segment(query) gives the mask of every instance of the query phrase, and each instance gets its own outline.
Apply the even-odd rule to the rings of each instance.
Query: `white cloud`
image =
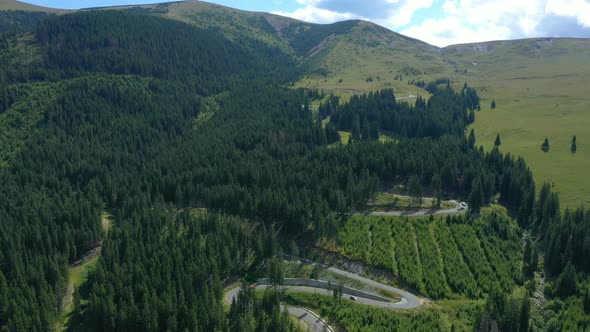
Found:
[[[545,9],[546,13],[553,14],[560,16],[572,17],[576,18],[577,22],[581,25],[585,27],[590,27],[590,2],[582,0],[548,0]]]
[[[328,0],[296,0],[297,3],[303,6],[292,12],[277,11],[273,13],[315,23],[331,23],[337,20],[354,19],[362,19],[371,20],[391,28],[396,28],[404,26],[410,23],[415,12],[420,9],[432,7],[434,0],[371,0],[372,2],[365,5],[360,1],[348,0],[344,1]],[[361,13],[374,9],[372,18]],[[378,19],[373,19],[373,17],[382,17]]]
[[[542,23],[551,15],[574,17],[580,25],[590,27],[590,2],[586,0],[497,0],[493,1],[483,0],[447,0],[441,5],[442,18],[434,19],[428,19],[422,22],[403,29],[401,33],[423,40],[438,46],[445,46],[451,44],[504,39],[539,37],[543,28]]]
[[[352,19],[356,18],[361,19],[365,19],[352,13],[342,13],[319,8],[315,7],[313,4],[309,4],[304,7],[297,9],[293,12],[283,12],[279,11],[271,12],[274,14],[293,18],[307,22],[318,23],[331,23],[339,21]],[[318,2],[318,0],[298,0],[298,2],[303,3],[309,3]]]
[[[558,35],[568,31],[561,19],[569,20],[568,24],[578,24],[579,29],[590,28],[590,0],[369,0],[296,0],[302,7],[292,12],[276,12],[278,14],[292,17],[309,22],[326,23],[349,19],[366,19],[396,31],[438,46],[445,46],[451,44],[515,38],[540,37],[544,35]],[[416,12],[425,8],[432,17],[417,22]]]
[[[395,27],[400,27],[408,25],[412,20],[413,15],[417,10],[425,8],[429,8],[433,5],[433,0],[413,0],[409,1],[403,1],[393,13],[386,21]]]
[[[412,26],[401,31],[402,34],[419,39],[428,43],[439,46],[445,46],[453,44],[476,42],[486,40],[509,39],[511,33],[510,29],[505,27],[490,24],[485,26],[470,27],[459,17],[450,16],[440,19],[427,19],[420,24]]]
[[[322,2],[322,0],[297,0],[297,3],[308,6],[316,6]]]

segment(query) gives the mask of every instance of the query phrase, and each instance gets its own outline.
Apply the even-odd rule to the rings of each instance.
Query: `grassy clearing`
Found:
[[[490,215],[495,213],[496,214],[501,216],[508,217],[509,216],[508,211],[505,207],[500,205],[494,204],[490,204],[489,206],[483,207],[482,206],[481,213]]]
[[[338,132],[340,136],[340,142],[343,144],[348,144],[351,134],[350,132],[346,131],[338,131]]]
[[[103,212],[101,216],[101,224],[102,228],[105,233],[108,233],[112,226],[113,221],[113,217],[110,213],[106,212]]]
[[[75,291],[81,287],[87,280],[89,274],[94,270],[100,256],[101,255],[96,255],[76,266],[71,266],[68,270],[68,282],[62,302],[61,316],[56,326],[56,331],[66,331],[70,318],[72,318],[75,309],[74,296]],[[103,231],[107,234],[111,228],[113,223],[113,216],[107,212],[103,212],[101,216],[101,224]]]
[[[382,134],[380,133],[379,137],[379,141],[382,143],[394,143],[398,141],[394,138],[386,134]]]
[[[195,121],[195,126],[199,126],[211,119],[221,108],[220,104],[221,100],[227,96],[227,93],[223,93],[214,96],[202,98],[201,100],[200,111]]]
[[[56,331],[65,331],[69,321],[74,312],[74,293],[78,288],[85,283],[89,275],[94,269],[100,256],[96,256],[77,266],[69,268],[68,273],[68,283],[64,297],[62,300],[62,307],[61,316],[56,327]]]

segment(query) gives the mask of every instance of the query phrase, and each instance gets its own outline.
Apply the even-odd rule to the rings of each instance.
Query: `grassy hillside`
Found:
[[[279,47],[284,51],[290,51],[290,48],[283,43],[273,24],[280,26],[287,24],[293,20],[264,13],[257,13],[238,10],[222,6],[199,1],[185,1],[181,2],[156,5],[141,6],[145,10],[149,10],[156,14],[161,15],[167,18],[179,20],[205,29],[213,29],[221,31],[228,39],[242,43],[255,40],[263,42],[274,47]],[[128,10],[133,10],[139,7],[129,7]]]
[[[59,13],[63,13],[68,12],[67,10],[53,9],[29,4],[24,2],[13,0],[0,0],[0,10],[14,10],[29,11],[44,12]]]
[[[487,148],[491,147],[498,132],[502,138],[501,150],[524,156],[532,169],[539,187],[541,182],[550,181],[561,195],[563,207],[573,208],[590,202],[590,179],[583,176],[585,170],[590,168],[590,150],[585,143],[589,138],[587,129],[590,124],[590,97],[587,92],[587,80],[590,73],[590,40],[576,39],[534,39],[512,42],[498,42],[450,47],[445,50],[444,54],[458,71],[454,76],[457,83],[465,81],[477,88],[482,100],[482,112],[477,114],[474,127],[478,143]],[[573,135],[578,136],[577,153],[573,156],[570,152],[570,143]],[[545,154],[540,148],[545,136],[550,140],[550,150]],[[497,108],[490,111],[491,99],[496,100]]]
[[[458,89],[465,82],[477,89],[482,99],[482,112],[477,114],[474,127],[478,143],[490,149],[498,132],[502,136],[502,151],[525,157],[532,169],[539,187],[542,182],[550,181],[562,197],[563,207],[574,207],[590,203],[590,179],[583,177],[583,170],[590,168],[590,153],[584,144],[590,119],[590,98],[587,93],[586,83],[590,68],[590,41],[582,39],[535,39],[452,46],[440,49],[404,37],[366,22],[361,22],[347,34],[334,42],[330,49],[319,55],[310,64],[312,69],[297,82],[300,86],[321,88],[343,94],[350,94],[393,86],[398,96],[427,95],[425,91],[407,83],[411,80],[431,81],[443,78],[451,78]],[[575,156],[570,154],[570,144],[573,134],[578,138],[578,148]],[[550,139],[551,149],[547,154],[541,151],[540,146],[546,136]],[[498,108],[490,112],[491,100],[496,100]]]
[[[355,93],[389,87],[393,87],[400,96],[407,94],[428,94],[422,90],[407,84],[407,79],[418,77],[424,74],[445,76],[446,70],[446,65],[438,53],[438,49],[425,43],[400,35],[369,22],[359,22],[350,32],[335,40],[330,47],[310,61],[310,70],[308,74],[302,77],[298,85],[306,87],[318,87],[324,89],[346,94]]]

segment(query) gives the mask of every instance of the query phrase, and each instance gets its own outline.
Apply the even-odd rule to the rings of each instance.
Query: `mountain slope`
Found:
[[[43,12],[58,13],[62,13],[69,12],[66,10],[49,8],[30,4],[23,2],[15,0],[0,0],[0,10],[17,10],[28,11]]]
[[[585,170],[590,168],[590,150],[585,143],[590,139],[587,129],[590,125],[590,97],[587,92],[588,78],[590,74],[590,39],[566,39],[544,38],[512,41],[506,41],[450,46],[443,50],[443,55],[454,70],[452,77],[458,86],[464,82],[478,89],[484,111],[479,113],[473,126],[479,143],[490,149],[498,132],[503,142],[500,149],[525,157],[533,169],[538,184],[549,180],[561,195],[563,206],[573,208],[590,203],[590,179],[584,176]],[[575,134],[580,142],[575,155],[570,152],[571,139]],[[545,153],[539,148],[545,137],[550,140],[551,149]],[[496,101],[496,110],[489,110],[492,99]]]
[[[450,78],[458,88],[465,82],[477,89],[482,99],[484,112],[479,113],[474,127],[479,144],[489,148],[498,132],[502,138],[502,150],[523,156],[529,160],[538,182],[551,181],[563,197],[563,207],[590,203],[590,178],[582,176],[584,170],[590,168],[590,150],[584,146],[588,138],[585,134],[590,118],[586,111],[590,106],[590,100],[585,89],[590,68],[590,40],[584,39],[546,38],[453,45],[441,49],[398,34],[369,22],[349,21],[326,25],[311,24],[273,14],[243,11],[199,1],[184,1],[155,5],[114,7],[113,9],[154,14],[192,24],[201,28],[218,30],[230,40],[239,41],[254,50],[261,43],[279,49],[302,65],[303,74],[294,85],[298,86],[323,89],[341,94],[349,94],[389,87],[395,88],[398,96],[410,98],[415,95],[429,95],[426,91],[407,83],[411,81],[431,81]],[[50,10],[45,8],[28,5],[12,0],[1,0],[2,8],[37,10]],[[552,149],[546,154],[538,148],[546,136],[552,144]],[[570,153],[570,141],[575,134],[579,141],[576,155]],[[498,105],[497,110],[488,112],[486,106],[494,99]]]

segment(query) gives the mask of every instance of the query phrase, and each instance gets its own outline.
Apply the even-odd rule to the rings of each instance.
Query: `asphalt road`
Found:
[[[298,258],[284,255],[288,259],[301,261],[310,264],[322,267],[333,273],[355,280],[370,286],[388,292],[400,294],[401,300],[397,302],[380,301],[366,298],[358,295],[354,296],[356,302],[377,307],[392,309],[411,309],[419,307],[423,304],[419,298],[408,292],[349,272],[325,265]],[[318,316],[307,309],[288,306],[284,306],[290,314],[305,322],[309,327],[315,331],[333,331],[329,325]],[[334,292],[325,288],[304,286],[281,286],[283,290],[320,294],[331,296]],[[227,303],[231,303],[233,298],[236,297],[240,289],[238,286],[225,293],[224,298]],[[270,286],[263,284],[257,284],[255,289],[265,289]],[[343,293],[343,298],[352,301],[351,294]]]
[[[310,330],[318,332],[334,332],[334,330],[323,320],[318,316],[312,312],[307,309],[289,306],[286,306],[288,313],[293,316],[296,316],[298,320],[302,320],[306,323]]]
[[[387,303],[386,308],[395,309],[411,309],[416,308],[422,305],[422,303],[419,298],[412,294],[406,291],[387,285],[381,283],[358,275],[345,271],[332,267],[327,267],[324,265],[320,265],[327,268],[330,272],[344,276],[348,278],[356,280],[365,284],[385,291],[399,294],[401,296],[401,300],[396,303]],[[379,301],[378,301],[373,302],[384,303]]]
[[[283,255],[283,257],[289,260],[298,261],[308,264],[319,266],[331,272],[360,282],[373,288],[381,289],[386,292],[395,293],[401,296],[401,300],[395,303],[364,299],[361,302],[361,297],[357,297],[357,301],[363,303],[393,309],[411,309],[419,307],[423,304],[419,298],[411,293],[401,289],[393,287],[365,277],[333,267],[327,265],[314,262],[297,257],[287,255]],[[315,289],[313,286],[311,289]]]
[[[342,298],[346,300],[351,300],[351,295],[356,299],[355,302],[361,303],[377,307],[385,308],[396,309],[406,308],[408,301],[403,297],[400,302],[394,303],[369,299],[356,295],[352,295],[344,292]],[[324,295],[331,296],[333,295],[333,291],[331,290],[306,286],[284,286],[280,288],[287,291],[302,292],[307,293]],[[264,285],[257,285],[255,289],[265,289],[272,286]]]
[[[325,332],[323,331],[333,332],[334,330],[322,319],[318,315],[307,309],[303,308],[296,307],[283,305],[281,309],[286,309],[289,314],[296,317],[298,320],[302,320],[306,323],[310,330],[318,332]],[[239,293],[240,287],[235,287],[224,294],[224,299],[227,303],[231,303],[233,298]],[[257,285],[256,288],[259,289],[263,289],[267,287],[266,285]]]
[[[449,215],[462,214],[466,212],[466,209],[461,210],[457,208],[453,208],[451,209],[427,210],[422,210],[413,212],[397,211],[377,211],[365,213],[354,213],[357,214],[365,215],[382,216],[396,216],[411,217],[415,217],[435,215]]]
[[[354,215],[362,215],[385,216],[394,216],[415,217],[435,215],[449,215],[464,214],[468,209],[460,209],[458,201],[451,200],[456,206],[450,209],[426,210],[421,210],[412,212],[402,211],[384,211],[362,212],[355,212]]]

